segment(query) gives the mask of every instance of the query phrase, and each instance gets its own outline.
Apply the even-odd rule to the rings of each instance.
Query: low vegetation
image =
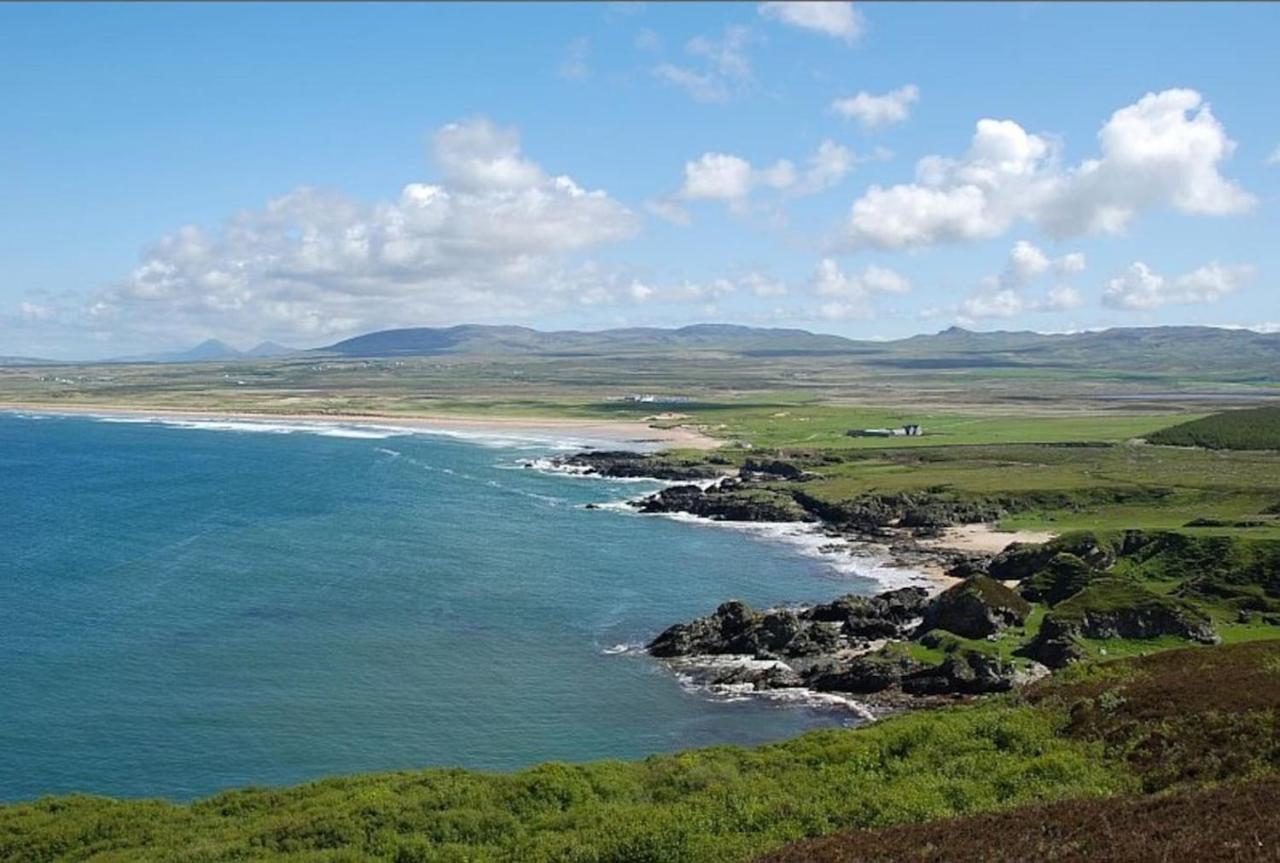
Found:
[[[1280,450],[1280,406],[1266,406],[1257,408],[1233,410],[1179,424],[1147,436],[1150,443],[1171,446],[1200,447],[1217,450]]]
[[[62,797],[0,808],[0,859],[20,863],[60,860],[301,861],[743,861],[795,841],[853,830],[930,822],[952,841],[970,842],[938,820],[996,812],[1030,830],[1017,813],[1068,812],[1043,805],[1067,799],[1106,813],[1156,802],[1140,795],[1191,788],[1202,784],[1273,776],[1280,765],[1280,640],[1250,644],[1167,652],[1145,658],[1078,667],[1030,690],[964,706],[897,717],[863,729],[818,731],[785,743],[750,749],[724,747],[653,757],[638,763],[552,764],[508,775],[441,770],[328,780],[288,789],[234,791],[184,806],[161,802]],[[1212,813],[1212,799],[1192,796],[1182,805]],[[1206,687],[1205,681],[1232,681],[1228,686]]]

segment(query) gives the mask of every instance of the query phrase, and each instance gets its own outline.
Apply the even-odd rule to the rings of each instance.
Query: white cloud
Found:
[[[1219,164],[1230,156],[1235,146],[1198,92],[1185,89],[1148,94],[1134,104],[1116,111],[1098,133],[1101,155],[1064,170],[1049,139],[1029,133],[1012,120],[980,119],[967,152],[958,158],[927,156],[917,163],[916,182],[889,187],[873,186],[852,204],[842,243],[844,247],[904,248],[996,237],[1020,221],[1029,221],[1055,236],[1122,232],[1141,211],[1167,207],[1188,214],[1225,215],[1251,210],[1256,199],[1219,173]]]
[[[737,212],[745,212],[747,199],[757,189],[768,189],[790,196],[800,196],[818,193],[840,182],[855,165],[857,159],[850,150],[828,139],[823,141],[806,162],[806,167],[802,170],[789,160],[781,159],[766,167],[756,168],[748,160],[733,154],[709,152],[684,164],[684,182],[675,197],[685,201],[712,200],[724,202]],[[649,204],[651,212],[678,224],[687,224],[687,214],[675,201],[668,200]]]
[[[757,297],[766,298],[774,298],[783,296],[788,293],[788,288],[784,282],[756,272],[751,272],[739,280],[740,285],[749,290]]]
[[[911,290],[911,284],[907,278],[890,269],[873,265],[865,268],[861,273],[849,274],[844,273],[834,259],[825,258],[819,264],[812,279],[811,286],[814,293],[829,300],[819,307],[820,316],[829,320],[854,319],[866,319],[874,317],[877,311],[876,302],[878,296],[884,294],[902,294]]]
[[[905,121],[909,117],[911,107],[919,98],[919,88],[915,85],[910,84],[878,96],[863,90],[851,97],[837,99],[832,102],[831,109],[843,117],[856,120],[866,129],[876,129],[891,126]]]
[[[694,200],[701,199],[732,200],[745,198],[756,183],[757,173],[748,161],[738,156],[720,153],[705,153],[699,159],[685,163],[684,169],[685,179],[680,194],[683,198]]]
[[[722,277],[703,282],[688,280],[667,284],[645,282],[639,279],[633,279],[628,289],[629,297],[636,303],[656,302],[661,303],[707,303],[733,295],[739,290],[739,284],[733,280]]]
[[[698,102],[722,102],[746,88],[752,80],[752,71],[746,48],[751,40],[750,30],[741,26],[729,26],[719,41],[702,35],[694,38],[685,45],[686,53],[700,61],[699,68],[663,62],[652,69],[654,75],[665,82],[683,89]]]
[[[584,189],[567,176],[552,176],[521,152],[518,133],[480,118],[443,127],[433,138],[433,152],[442,177],[435,183],[408,183],[394,200],[369,203],[304,187],[269,201],[264,208],[238,213],[217,230],[186,226],[154,243],[128,278],[95,297],[89,316],[98,323],[179,333],[217,332],[306,342],[381,326],[517,317],[591,298],[600,276],[588,266],[570,267],[571,254],[621,240],[637,231],[636,216],[604,191]]]
[[[579,37],[570,42],[564,58],[558,68],[558,74],[563,78],[573,81],[583,81],[590,77],[591,72],[587,62],[590,54],[591,42],[590,37]]]
[[[1025,311],[1028,303],[1021,293],[1012,289],[1005,288],[994,291],[982,292],[968,297],[960,304],[959,313],[964,317],[970,319],[993,318],[1010,318]]]
[[[1224,265],[1214,262],[1187,273],[1169,279],[1155,272],[1143,262],[1134,262],[1124,272],[1107,283],[1102,296],[1102,303],[1108,307],[1125,310],[1149,310],[1168,305],[1199,304],[1216,302],[1236,290],[1254,274],[1254,267],[1247,265]]]
[[[999,278],[999,283],[1004,287],[1019,289],[1026,287],[1040,277],[1051,271],[1062,276],[1069,276],[1078,274],[1086,268],[1086,259],[1083,253],[1077,252],[1069,253],[1053,260],[1039,248],[1027,240],[1020,240],[1012,247],[1004,270]]]
[[[819,0],[819,2],[765,2],[758,5],[758,13],[764,17],[840,39],[847,44],[854,43],[866,28],[861,14],[851,2],[830,2]]]
[[[1049,290],[1043,308],[1048,311],[1065,311],[1080,308],[1085,304],[1084,298],[1078,290],[1069,285],[1057,285]]]
[[[1084,271],[1087,261],[1082,253],[1072,252],[1053,259],[1030,241],[1020,240],[1011,248],[1004,267],[999,274],[986,277],[981,288],[949,310],[960,322],[988,318],[1011,318],[1024,313],[1066,311],[1083,306],[1083,298],[1078,290],[1066,282],[1053,285],[1042,298],[1030,295],[1027,290],[1050,274],[1064,279]],[[946,314],[948,309],[933,309],[935,315]]]

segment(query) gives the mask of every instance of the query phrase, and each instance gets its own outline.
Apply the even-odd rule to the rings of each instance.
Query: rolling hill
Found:
[[[1240,382],[1262,383],[1280,378],[1280,334],[1265,334],[1246,330],[1188,326],[1114,329],[1066,334],[1044,334],[1032,332],[976,332],[954,327],[941,332],[891,341],[860,341],[802,330],[705,324],[672,329],[634,328],[597,331],[541,331],[525,327],[466,325],[444,328],[391,329],[354,337],[318,350],[322,354],[355,357],[474,355],[602,356],[683,352],[713,353],[757,357],[841,357],[871,366],[923,370],[976,369],[1086,369],[1200,376],[1207,373],[1228,374]]]

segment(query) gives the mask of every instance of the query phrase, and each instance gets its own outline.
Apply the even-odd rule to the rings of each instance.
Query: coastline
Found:
[[[618,421],[561,417],[535,418],[505,416],[471,417],[463,415],[417,414],[410,415],[369,413],[274,413],[247,411],[146,407],[110,404],[49,405],[40,403],[0,402],[0,411],[73,416],[115,416],[179,420],[184,419],[226,421],[376,424],[428,433],[455,434],[505,434],[551,439],[569,434],[626,448],[645,445],[663,449],[689,449],[706,451],[718,448],[724,442],[695,429],[680,426],[661,428],[639,421]]]

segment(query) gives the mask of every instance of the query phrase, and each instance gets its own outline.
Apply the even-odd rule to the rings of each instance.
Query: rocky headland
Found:
[[[1012,498],[962,499],[938,490],[888,494],[865,493],[834,501],[812,491],[829,453],[799,458],[649,455],[624,452],[590,452],[557,459],[558,469],[599,476],[662,479],[670,485],[629,503],[643,513],[688,514],[716,521],[806,524],[832,539],[832,552],[871,546],[899,566],[931,569],[946,576],[927,587],[905,587],[872,596],[846,595],[824,604],[758,609],[731,599],[703,617],[670,626],[650,642],[646,650],[692,682],[725,693],[834,695],[876,713],[1005,691],[1084,658],[1107,654],[1108,644],[1212,644],[1220,640],[1212,616],[1221,612],[1264,626],[1280,626],[1280,545],[1136,530],[1069,533],[1045,542],[1014,543],[993,554],[945,546],[950,528],[993,522],[1043,501]]]

